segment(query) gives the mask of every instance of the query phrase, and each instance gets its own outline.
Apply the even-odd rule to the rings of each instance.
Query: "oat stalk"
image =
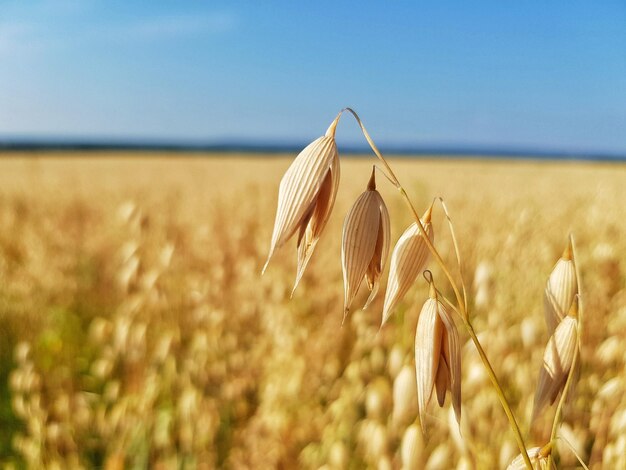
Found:
[[[455,280],[438,251],[429,238],[417,212],[404,188],[388,163],[375,144],[355,111],[348,107],[341,110],[339,115],[346,111],[353,115],[370,147],[382,164],[389,179],[399,192],[411,212],[428,248],[447,278],[454,293],[458,306],[463,324],[477,350],[507,417],[524,461],[528,469],[532,470],[532,464],[527,452],[525,442],[518,424],[511,407],[507,399],[491,364],[475,332],[469,316],[469,310],[466,303],[465,297],[461,292]],[[461,279],[464,293],[465,293],[465,285]],[[455,244],[456,250],[456,237]]]

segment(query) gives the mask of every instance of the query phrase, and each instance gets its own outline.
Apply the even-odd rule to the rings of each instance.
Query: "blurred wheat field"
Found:
[[[431,408],[425,437],[417,427],[413,347],[417,315],[428,292],[421,278],[380,333],[382,294],[367,311],[353,311],[342,329],[343,292],[340,255],[341,229],[345,213],[366,185],[374,158],[342,158],[339,195],[332,216],[293,299],[288,299],[295,274],[295,241],[277,253],[264,276],[259,275],[269,247],[279,180],[293,157],[235,155],[200,157],[136,154],[87,156],[4,154],[0,166],[0,463],[17,468],[390,468],[504,468],[518,453],[509,426],[474,350],[463,331],[463,439],[458,435],[448,401],[443,409]],[[562,434],[592,468],[626,469],[626,272],[626,168],[623,164],[524,162],[430,159],[391,159],[391,163],[420,212],[437,196],[445,198],[455,225],[471,299],[475,327],[515,409],[530,447],[546,443],[555,407],[550,408],[531,431],[528,424],[546,337],[542,296],[546,281],[571,232],[576,236],[585,307],[582,364],[573,399],[566,407]],[[378,185],[390,211],[393,244],[412,219],[394,189],[381,178]],[[436,247],[454,264],[452,244],[440,205],[433,214]],[[560,468],[576,468],[576,460],[560,441]],[[440,288],[447,290],[439,269],[429,263]],[[354,305],[363,304],[366,294],[361,291]]]

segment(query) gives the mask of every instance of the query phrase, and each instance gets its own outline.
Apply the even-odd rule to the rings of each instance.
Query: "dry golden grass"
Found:
[[[346,213],[369,180],[373,158],[342,158],[342,179],[333,213],[292,301],[289,297],[296,270],[295,240],[276,253],[264,277],[259,276],[269,248],[279,180],[293,157],[231,155],[207,158],[170,155],[23,156],[4,154],[0,166],[0,463],[37,468],[246,468],[399,468],[403,465],[431,468],[504,468],[519,453],[502,412],[472,345],[460,330],[463,356],[463,414],[460,439],[451,406],[429,408],[429,433],[423,438],[415,424],[417,405],[412,403],[413,343],[419,310],[428,294],[426,283],[419,277],[378,336],[383,295],[365,311],[353,311],[342,329],[341,227]],[[585,306],[582,366],[572,401],[566,408],[562,433],[592,468],[626,468],[626,401],[624,372],[626,364],[626,238],[623,234],[626,217],[626,165],[397,159],[391,162],[421,213],[436,196],[443,196],[452,212],[468,279],[476,295],[473,323],[521,422],[529,446],[541,446],[548,440],[554,407],[544,410],[533,430],[528,429],[543,351],[548,338],[542,310],[545,284],[572,231],[576,237]],[[392,245],[412,220],[395,190],[380,177],[377,184],[391,215]],[[454,264],[452,245],[440,207],[434,206],[433,221],[438,249]],[[571,453],[563,446],[560,465],[565,469],[576,465]],[[447,291],[441,273],[430,263],[439,288]],[[362,288],[353,305],[363,305],[368,292]]]

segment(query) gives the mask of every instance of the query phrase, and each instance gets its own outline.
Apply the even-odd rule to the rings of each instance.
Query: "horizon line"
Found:
[[[185,153],[234,153],[241,152],[257,154],[276,153],[298,153],[308,144],[292,141],[275,142],[258,139],[226,139],[209,142],[204,141],[130,138],[56,138],[50,137],[38,138],[0,137],[0,153],[43,151],[93,152],[100,151],[128,151],[132,152],[151,151],[157,152],[170,151]],[[626,152],[571,150],[509,145],[453,144],[387,144],[377,145],[383,153],[401,156],[440,156],[481,157],[550,158],[564,160],[626,161]],[[353,155],[367,154],[371,152],[370,146],[349,144],[341,147],[342,153]]]

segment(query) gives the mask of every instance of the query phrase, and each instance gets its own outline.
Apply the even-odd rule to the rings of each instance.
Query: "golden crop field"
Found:
[[[462,348],[462,436],[458,433],[450,402],[429,409],[425,436],[419,427],[415,381],[414,339],[418,315],[429,290],[420,276],[387,324],[379,331],[387,270],[383,271],[381,293],[366,311],[359,310],[367,295],[363,288],[342,328],[343,288],[341,265],[341,229],[346,212],[366,186],[375,157],[342,158],[340,187],[333,213],[297,290],[290,300],[296,265],[295,239],[277,252],[263,277],[260,272],[269,250],[279,182],[294,156],[253,155],[191,156],[187,154],[4,154],[0,162],[0,462],[9,468],[186,468],[351,468],[504,469],[519,452],[506,418],[466,331],[459,325]],[[548,442],[555,406],[547,408],[531,430],[528,426],[547,336],[543,310],[543,291],[553,266],[565,248],[570,232],[575,235],[584,304],[582,363],[571,401],[566,405],[558,442],[559,468],[578,468],[568,442],[591,468],[626,469],[626,168],[624,164],[392,158],[391,163],[420,213],[439,195],[446,200],[458,238],[474,326],[512,405],[529,447]],[[377,184],[391,215],[392,247],[412,219],[397,191],[380,176]],[[435,244],[450,266],[456,266],[452,243],[441,205],[434,204]],[[428,262],[440,290],[451,293],[437,264]]]

